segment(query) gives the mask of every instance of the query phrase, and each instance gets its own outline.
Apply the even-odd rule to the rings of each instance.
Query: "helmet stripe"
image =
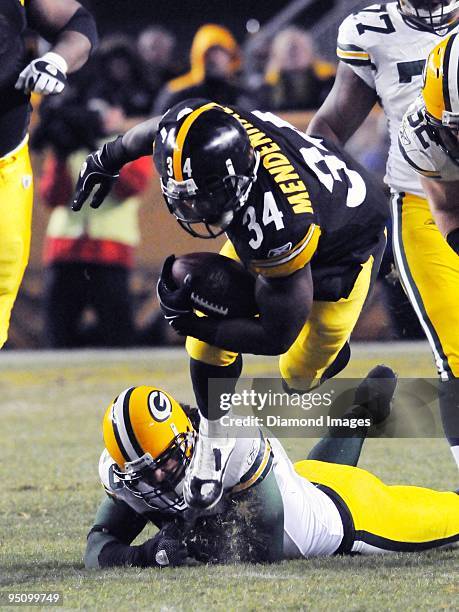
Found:
[[[121,452],[126,461],[131,461],[140,458],[144,453],[140,447],[134,434],[130,420],[129,411],[129,406],[130,398],[135,387],[131,387],[121,394],[113,406],[114,416],[112,420],[114,433],[115,437]]]
[[[134,389],[133,387],[126,395],[123,402],[123,415],[124,417],[123,422],[126,428],[126,432],[128,436],[130,442],[135,451],[139,458],[144,455],[144,451],[140,445],[135,434],[132,424],[130,416],[130,398]]]
[[[459,112],[458,76],[459,64],[459,41],[456,35],[453,35],[448,42],[447,51],[449,46],[449,58],[448,56],[449,63],[447,68],[448,74],[448,83],[449,101],[451,108],[447,109],[455,113]]]
[[[122,442],[118,427],[118,419],[116,415],[116,406],[119,399],[119,395],[115,400],[113,404],[112,411],[111,425],[112,425],[113,432],[118,448],[125,461],[130,461],[130,458]]]
[[[179,129],[176,139],[176,145],[173,154],[173,169],[175,180],[179,181],[183,181],[182,166],[182,155],[184,142],[191,126],[198,117],[204,112],[219,105],[212,102],[199,107],[189,114]]]
[[[455,37],[451,36],[448,41],[445,50],[445,54],[443,60],[443,75],[442,84],[443,94],[445,109],[446,110],[451,112],[450,87],[450,59],[452,44]]]

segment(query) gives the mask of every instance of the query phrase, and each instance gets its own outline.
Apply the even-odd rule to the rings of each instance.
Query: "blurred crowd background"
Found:
[[[189,97],[203,97],[249,110],[257,108],[279,114],[303,130],[332,87],[336,70],[335,48],[337,27],[345,15],[369,2],[356,1],[296,0],[289,2],[265,3],[253,0],[222,2],[181,2],[153,3],[148,0],[82,1],[95,15],[101,39],[97,50],[83,69],[71,76],[63,95],[34,98],[31,137],[36,190],[32,249],[30,263],[13,314],[8,348],[70,348],[86,346],[150,346],[180,343],[158,313],[154,285],[164,257],[172,253],[219,249],[221,241],[199,241],[186,235],[166,210],[150,157],[125,166],[116,187],[101,208],[95,211],[86,206],[78,213],[71,212],[69,206],[80,165],[89,151],[147,117],[165,112],[172,104]],[[422,334],[394,270],[390,242],[375,292],[353,336],[361,340],[419,339]],[[384,115],[376,109],[348,145],[350,151],[382,180],[388,146]],[[31,57],[46,52],[46,42],[31,33],[27,43]]]

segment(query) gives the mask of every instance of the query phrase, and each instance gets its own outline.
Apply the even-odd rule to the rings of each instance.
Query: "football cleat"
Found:
[[[370,418],[373,425],[378,425],[388,418],[391,410],[391,403],[397,383],[397,375],[390,367],[383,365],[378,365],[371,370],[357,388],[355,393],[354,400],[355,405],[353,409],[354,412],[359,411],[359,416]]]
[[[216,421],[207,422],[202,418],[199,436],[196,442],[192,459],[184,479],[183,494],[186,505],[190,508],[203,510],[213,508],[221,499],[224,491],[223,484],[224,475],[235,446],[236,439],[223,434],[219,437],[211,437],[221,432],[221,425]]]

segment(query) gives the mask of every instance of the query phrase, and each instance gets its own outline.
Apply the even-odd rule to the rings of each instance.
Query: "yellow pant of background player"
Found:
[[[17,295],[28,260],[30,247],[33,195],[32,172],[28,151],[27,143],[22,143],[17,149],[7,156],[0,159],[0,349],[6,341],[12,308]]]
[[[314,301],[307,321],[289,350],[279,357],[279,367],[281,375],[291,388],[305,391],[318,382],[325,371],[334,361],[341,349],[348,340],[357,322],[378,268],[380,256],[384,246],[382,241],[375,251],[375,257],[371,256],[363,265],[348,297],[342,298],[335,302],[329,301]],[[214,366],[227,366],[235,361],[238,354],[211,346],[194,338],[187,337],[186,348],[191,358]],[[228,241],[221,250],[221,254],[239,261],[232,244]]]
[[[350,516],[347,526],[343,520],[348,549],[342,552],[356,552],[367,553],[397,551],[413,552],[459,542],[459,495],[453,492],[440,492],[420,487],[410,486],[386,485],[375,476],[360,468],[317,461],[305,460],[295,464],[295,470],[299,475],[320,486],[336,500],[336,496],[343,502]]]
[[[395,193],[392,198],[394,254],[402,284],[419,319],[433,352],[437,369],[442,380],[447,380],[452,376],[459,377],[459,258],[447,243],[435,224],[426,199],[410,194]]]

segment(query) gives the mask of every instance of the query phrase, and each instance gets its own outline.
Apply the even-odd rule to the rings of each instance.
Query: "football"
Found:
[[[218,318],[246,318],[255,316],[258,312],[255,296],[255,278],[239,263],[227,257],[218,254],[207,252],[198,252],[180,256],[175,259],[171,272],[173,280],[178,287],[182,286],[186,277],[191,275],[191,300],[194,308],[211,317]]]

